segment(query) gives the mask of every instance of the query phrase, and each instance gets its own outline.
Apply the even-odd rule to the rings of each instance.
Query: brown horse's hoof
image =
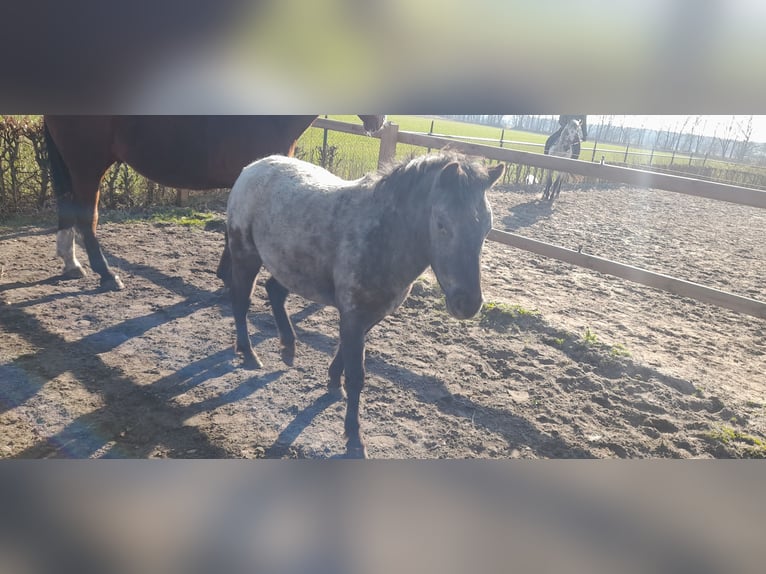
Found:
[[[103,279],[101,282],[101,291],[119,291],[125,288],[124,284],[119,277],[115,275],[111,278],[107,279]]]
[[[345,458],[350,459],[367,459],[368,457],[367,451],[365,445],[351,447],[347,445],[347,450]]]
[[[69,280],[84,278],[86,275],[86,273],[82,267],[75,267],[70,269],[62,271],[61,277],[62,279]]]

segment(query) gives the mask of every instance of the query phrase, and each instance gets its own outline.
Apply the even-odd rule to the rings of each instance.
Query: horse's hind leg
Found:
[[[247,328],[247,316],[254,284],[262,263],[260,256],[256,253],[248,252],[242,255],[241,250],[235,247],[232,251],[232,261],[230,294],[236,331],[235,351],[244,354],[244,367],[252,369],[263,367],[262,363],[253,350]]]
[[[231,284],[231,255],[228,243],[228,233],[224,232],[224,249],[219,262],[216,273],[216,276],[223,281],[225,288],[230,288]]]
[[[62,272],[62,277],[66,279],[76,279],[84,277],[86,274],[75,253],[75,232],[74,227],[70,227],[60,228],[57,233],[57,248],[56,253],[64,262],[64,268]]]
[[[296,338],[294,329],[285,308],[285,301],[289,292],[286,288],[273,277],[267,280],[265,286],[272,309],[279,334],[281,346],[281,355],[284,362],[289,365],[292,365],[295,357],[295,342]]]
[[[95,234],[96,220],[89,222],[78,223],[78,228],[81,232],[85,248],[89,258],[91,268],[101,276],[100,283],[102,289],[115,291],[124,289],[124,284],[119,277],[111,269],[108,265]]]

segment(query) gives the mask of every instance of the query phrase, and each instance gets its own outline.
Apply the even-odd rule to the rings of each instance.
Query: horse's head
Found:
[[[560,138],[562,143],[567,147],[568,147],[578,142],[582,141],[583,137],[582,123],[580,119],[570,119],[566,124],[562,130]]]
[[[453,161],[442,168],[435,180],[429,227],[431,266],[446,297],[447,311],[458,319],[468,319],[478,313],[483,301],[480,277],[480,259],[483,243],[492,225],[492,214],[485,192],[503,175],[505,166],[500,164],[488,170],[480,166],[457,161]]]
[[[367,133],[371,135],[377,132],[382,128],[385,123],[386,119],[386,115],[359,115],[359,117],[363,122],[364,127]]]

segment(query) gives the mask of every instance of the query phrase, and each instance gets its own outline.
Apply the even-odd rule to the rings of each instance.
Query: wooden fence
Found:
[[[447,145],[457,151],[494,160],[568,172],[585,176],[675,192],[754,207],[766,209],[766,192],[748,188],[647,171],[507,149],[415,133],[399,131],[397,124],[389,124],[374,137],[380,138],[379,166],[395,158],[396,144],[401,143],[438,149]],[[757,317],[766,319],[766,303],[654,272],[543,242],[493,228],[487,239],[541,255],[659,289]],[[314,122],[313,127],[363,135],[363,126],[320,118]]]

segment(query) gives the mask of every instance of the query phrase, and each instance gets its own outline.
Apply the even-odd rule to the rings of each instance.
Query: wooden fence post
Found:
[[[380,142],[378,166],[380,168],[394,160],[395,156],[399,129],[398,124],[390,123],[384,127],[382,132],[380,135]]]

